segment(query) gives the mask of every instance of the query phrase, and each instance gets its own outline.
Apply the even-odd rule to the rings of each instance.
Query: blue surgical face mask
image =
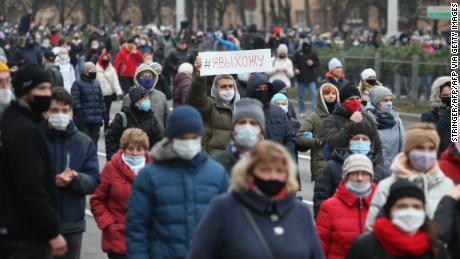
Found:
[[[151,89],[153,86],[153,78],[149,77],[144,77],[146,78],[142,78],[138,80],[140,85],[147,89]]]
[[[380,108],[383,112],[389,113],[391,112],[393,107],[392,106],[392,102],[385,102],[381,105],[383,106]]]
[[[148,111],[151,109],[151,104],[150,100],[146,99],[147,100],[142,101],[140,105],[139,106],[139,110],[147,112]]]
[[[129,155],[125,153],[124,153],[122,157],[122,159],[127,165],[132,166],[138,166],[145,162],[145,156],[135,156]]]
[[[285,113],[288,113],[288,105],[279,105],[280,109],[281,107]]]
[[[371,188],[371,184],[368,182],[369,183],[358,184],[353,182],[349,180],[345,183],[345,187],[351,192],[357,196],[361,197],[366,195],[370,193]]]
[[[352,141],[349,148],[352,152],[353,154],[357,154],[368,155],[371,149],[371,143],[368,141],[364,141],[360,140],[358,141]]]

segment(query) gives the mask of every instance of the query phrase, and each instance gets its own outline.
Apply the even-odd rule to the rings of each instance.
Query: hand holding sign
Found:
[[[200,75],[200,71],[202,66],[202,62],[201,57],[197,56],[195,60],[194,66],[195,68],[195,70],[198,76]]]

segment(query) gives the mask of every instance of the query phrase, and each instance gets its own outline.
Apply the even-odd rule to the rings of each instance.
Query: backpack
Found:
[[[123,129],[126,129],[127,128],[128,120],[127,122],[127,117],[125,112],[119,112],[116,114],[119,114],[122,118],[122,125]]]

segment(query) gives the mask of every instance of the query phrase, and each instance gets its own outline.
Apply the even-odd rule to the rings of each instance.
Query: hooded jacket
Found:
[[[189,90],[190,90],[192,83],[192,78],[190,75],[183,73],[177,73],[174,79],[174,87],[173,91],[174,95],[173,102],[175,107],[182,104],[186,104],[187,99]]]
[[[366,228],[370,229],[376,218],[387,201],[391,185],[399,179],[406,179],[416,184],[422,188],[425,194],[426,200],[426,211],[427,215],[430,219],[433,218],[435,211],[442,197],[450,193],[454,186],[452,180],[446,177],[443,172],[439,168],[437,162],[433,169],[427,173],[419,173],[412,171],[408,168],[408,158],[404,153],[400,153],[395,159],[390,168],[392,175],[386,179],[380,182],[372,200],[368,215],[366,221]]]
[[[318,107],[317,111],[312,113],[305,121],[301,128],[297,131],[296,138],[296,144],[299,148],[300,151],[305,152],[311,149],[311,162],[310,166],[313,180],[319,176],[320,172],[325,166],[326,162],[323,156],[323,147],[325,143],[324,134],[325,130],[324,125],[325,118],[329,115],[329,111],[324,100],[323,93],[323,88],[327,85],[322,85],[318,90],[317,97]],[[304,133],[308,131],[313,134],[313,138],[305,138]],[[339,96],[337,95],[337,101],[339,101]],[[338,89],[336,88],[337,94],[339,93]]]
[[[179,158],[173,149],[171,140],[166,139],[154,146],[152,150],[152,159],[154,163],[146,166],[138,175],[134,183],[133,190],[128,203],[128,210],[126,218],[126,242],[128,249],[127,254],[128,258],[154,258],[158,259],[175,258],[185,258],[198,224],[212,198],[227,191],[229,184],[227,173],[221,165],[209,158],[205,152],[201,152],[189,161]]]
[[[228,104],[219,98],[216,87],[216,83],[221,77],[217,75],[214,79],[211,90],[210,96],[207,96],[207,81],[205,77],[201,77],[195,76],[186,102],[195,107],[201,114],[204,120],[205,130],[202,140],[203,146],[208,153],[212,155],[225,150],[231,139],[233,110],[234,104],[240,100],[240,96],[235,81],[234,82],[234,87],[235,95],[232,101]]]
[[[431,96],[430,100],[431,104],[431,111],[426,112],[422,114],[421,119],[422,122],[427,122],[434,123],[436,126],[438,134],[441,140],[438,150],[438,158],[445,149],[446,149],[451,142],[450,139],[450,129],[451,125],[450,120],[450,108],[443,104],[440,97],[440,87],[446,83],[451,81],[451,77],[447,76],[442,77],[438,77],[433,83],[431,87]]]
[[[440,159],[438,161],[440,169],[444,172],[444,174],[448,177],[456,184],[460,183],[460,153],[459,151],[454,144],[451,144],[442,154]]]
[[[101,183],[92,196],[90,200],[91,210],[98,226],[102,231],[102,250],[107,253],[117,253],[126,254],[125,229],[125,218],[128,208],[128,200],[132,190],[132,186],[136,176],[128,166],[122,159],[123,150],[121,149],[114,155],[112,160],[106,163],[101,174]],[[151,162],[150,153],[146,152],[145,158],[146,164]]]
[[[272,59],[273,69],[269,73],[270,79],[269,77],[270,82],[277,79],[281,80],[286,84],[286,88],[290,88],[291,86],[291,79],[294,75],[294,70],[292,61],[291,61],[287,55],[287,48],[285,51],[286,58],[282,59],[277,56],[273,57]],[[277,69],[286,69],[287,71],[285,72],[277,71]],[[280,51],[281,45],[280,45],[277,52],[279,53]]]
[[[96,65],[97,75],[97,79],[100,84],[103,96],[110,96],[115,94],[121,96],[123,93],[119,83],[118,76],[114,68],[110,62],[110,56],[106,54],[101,54]],[[109,64],[105,68],[102,64],[102,58],[106,55],[109,59]]]
[[[153,86],[149,91],[149,97],[151,104],[151,108],[156,119],[164,132],[166,125],[166,121],[169,113],[169,109],[166,97],[163,93],[155,89],[155,87],[158,82],[158,74],[147,64],[143,63],[137,67],[134,78],[135,85],[140,85],[137,76],[142,72],[146,70],[151,71],[154,75],[154,82]],[[123,99],[122,107],[129,107],[130,103],[129,94],[126,94]]]

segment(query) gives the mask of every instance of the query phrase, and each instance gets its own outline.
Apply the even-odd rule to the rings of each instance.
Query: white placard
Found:
[[[222,74],[235,74],[244,73],[263,72],[267,72],[271,70],[273,65],[271,59],[271,49],[258,49],[256,50],[235,51],[205,52],[199,52],[198,55],[202,61],[202,67],[200,71],[201,76],[217,75]]]

